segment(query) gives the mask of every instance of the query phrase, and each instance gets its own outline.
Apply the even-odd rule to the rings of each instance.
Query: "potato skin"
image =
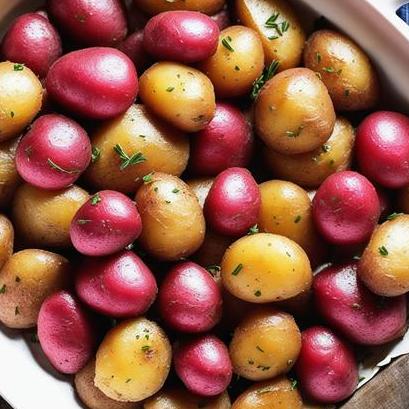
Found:
[[[0,214],[0,270],[5,263],[13,253],[14,243],[14,229],[12,224],[10,220],[4,215]]]
[[[170,2],[161,0],[134,0],[134,4],[139,8],[145,12],[151,15],[166,11],[175,10],[182,10],[199,11],[206,14],[211,15],[215,14],[218,11],[224,6],[226,0],[178,0]]]
[[[336,109],[340,111],[352,111],[369,109],[375,106],[378,102],[380,96],[379,83],[377,74],[368,57],[360,47],[349,38],[338,32],[330,30],[320,30],[313,33],[307,41],[304,53],[304,62],[306,67],[319,73],[320,77],[328,89],[330,95]]]
[[[67,286],[70,280],[69,271],[69,264],[68,260],[57,254],[42,250],[34,249],[25,249],[12,255],[4,265],[0,272],[0,287],[4,291],[0,296],[0,321],[10,328],[30,328],[36,325],[40,308],[44,300],[52,293]]]
[[[314,72],[306,68],[293,68],[279,73],[266,83],[258,95],[255,106],[255,124],[257,133],[267,146],[282,154],[295,154],[311,151],[319,147],[330,138],[335,125],[336,117],[333,104],[325,86],[317,77]]]
[[[2,209],[7,208],[14,195],[14,193],[21,181],[21,179],[17,171],[15,161],[16,151],[20,138],[20,137],[3,142],[0,142],[0,208]]]
[[[214,181],[214,178],[199,178],[195,179],[191,179],[186,181],[186,182],[192,191],[196,196],[198,200],[201,207],[203,208],[206,198]]]

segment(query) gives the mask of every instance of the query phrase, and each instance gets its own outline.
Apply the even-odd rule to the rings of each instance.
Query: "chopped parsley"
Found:
[[[234,52],[234,49],[231,44],[232,40],[233,39],[229,36],[228,36],[224,38],[223,38],[221,42],[224,47],[231,52]]]
[[[94,206],[101,202],[102,199],[101,198],[99,194],[100,193],[96,193],[96,194],[92,196],[90,200],[91,200],[91,205]]]
[[[153,182],[153,178],[152,177],[154,173],[155,172],[152,172],[148,174],[144,176],[143,175],[142,181],[143,179],[144,184],[151,184]]]
[[[94,163],[99,160],[101,153],[100,149],[97,147],[92,147],[92,163]]]
[[[243,268],[243,264],[241,263],[239,264],[238,264],[234,270],[233,269],[232,275],[237,276]]]
[[[389,253],[386,247],[384,246],[382,246],[378,248],[378,250],[381,256],[386,257]]]
[[[253,225],[255,226],[250,227],[250,228],[247,234],[250,235],[256,234],[259,233],[259,229],[257,224]]]

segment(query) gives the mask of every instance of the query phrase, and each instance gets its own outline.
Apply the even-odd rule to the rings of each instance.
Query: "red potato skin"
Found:
[[[358,383],[358,369],[356,361],[352,351],[347,345],[330,330],[324,327],[315,326],[305,330],[302,334],[302,347],[295,367],[300,387],[305,396],[313,401],[324,404],[331,404],[340,402],[350,396],[355,390]]]
[[[369,115],[360,125],[357,130],[355,144],[355,150],[358,163],[362,173],[370,179],[385,187],[395,189],[401,188],[409,184],[409,117],[396,112],[384,111],[380,111]]]
[[[96,1],[90,0],[48,0],[47,5],[47,10],[52,18],[61,29],[63,33],[73,40],[84,46],[114,46],[124,39],[127,33],[127,22],[125,12],[120,0],[100,0]]]
[[[218,26],[220,31],[223,30],[229,26],[233,25],[229,13],[227,9],[224,9],[219,12],[211,17],[211,18]]]
[[[146,51],[143,44],[143,30],[139,30],[132,34],[127,37],[118,47],[118,49],[127,55],[131,59],[135,66],[139,74],[142,72],[152,64],[152,60]]]
[[[213,230],[223,235],[230,236],[241,236],[247,233],[248,229],[252,226],[256,224],[261,203],[261,198],[258,186],[252,175],[247,169],[235,167],[224,171],[217,176],[210,190],[205,202],[204,209],[205,218]]]
[[[123,249],[134,241],[140,234],[142,230],[142,222],[138,211],[134,202],[123,194],[115,191],[106,190],[97,193],[78,210],[72,221],[70,228],[70,235],[73,246],[82,254],[90,256],[104,256],[112,254]]]
[[[55,62],[48,72],[45,85],[49,97],[55,102],[64,108],[80,116],[90,119],[108,119],[125,112],[132,104],[138,94],[138,80],[135,67],[131,60],[121,51],[107,47],[94,47],[75,51],[65,55]]]
[[[372,293],[357,279],[357,262],[347,264],[328,267],[314,277],[313,288],[315,305],[319,313],[329,324],[352,342],[365,345],[382,345],[402,336],[406,329],[406,320],[407,312],[405,296],[385,298]]]
[[[198,62],[206,59],[215,53],[217,48],[220,31],[217,24],[208,16],[198,12],[180,10],[182,11],[170,11],[161,13],[151,18],[146,25],[144,31],[144,47],[150,54],[158,60],[168,60],[180,62],[188,64]]]
[[[48,114],[40,117],[34,122],[28,132],[19,143],[16,154],[16,165],[18,173],[26,182],[43,189],[61,189],[67,187],[75,182],[83,171],[87,168],[91,160],[91,143],[85,130],[76,122],[62,115]]]
[[[112,317],[119,318],[135,317],[140,315],[147,311],[155,299],[158,290],[155,278],[150,270],[140,258],[131,251],[124,251],[105,258],[86,258],[80,265],[75,278],[75,285],[76,291],[80,299],[91,308],[98,312]]]
[[[92,324],[90,317],[75,297],[65,291],[60,291],[48,297],[42,305],[38,319],[38,335],[41,346],[45,354],[53,366],[59,371],[66,374],[74,374],[83,368],[92,356],[96,345],[95,329]]]
[[[23,64],[30,68],[33,72],[41,78],[45,77],[50,67],[62,54],[62,49],[60,36],[48,19],[37,12],[24,14],[14,20],[3,39],[1,46],[1,52],[2,60],[7,60]]]
[[[179,345],[174,352],[174,361],[176,372],[179,377],[188,389],[194,393],[203,396],[215,396],[220,394],[226,390],[232,378],[232,366],[227,348],[223,342],[213,335],[205,335]]]
[[[356,172],[350,171],[338,172],[328,177],[319,188],[312,202],[313,206],[312,208],[313,218],[316,226],[325,239],[331,243],[341,245],[353,245],[365,242],[370,236],[376,225],[380,215],[380,205],[377,193],[373,185],[363,176]]]
[[[245,167],[249,164],[253,150],[253,136],[249,125],[244,116],[237,108],[230,104],[226,103],[217,103],[215,115],[209,124],[202,130],[194,135],[191,140],[190,167],[193,173],[199,176],[216,176],[221,172],[232,167]]]
[[[207,331],[214,327],[220,321],[222,310],[222,299],[220,290],[216,282],[208,272],[198,264],[188,261],[176,265],[166,276],[160,288],[158,300],[159,302],[159,311],[164,322],[173,329],[183,332],[195,333]]]

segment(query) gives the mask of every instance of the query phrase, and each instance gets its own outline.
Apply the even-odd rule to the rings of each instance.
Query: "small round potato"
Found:
[[[325,85],[319,80],[314,72],[306,68],[294,68],[279,73],[266,83],[260,92],[255,104],[255,124],[257,132],[267,146],[282,154],[292,154],[308,152],[318,148],[328,140],[334,129],[336,118],[334,107]]]
[[[25,243],[40,247],[69,247],[71,243],[69,231],[71,222],[78,209],[88,200],[88,193],[80,187],[74,185],[66,189],[55,191],[48,191],[37,188],[28,184],[22,184],[17,190],[14,197],[12,209],[12,218],[17,234]]]
[[[43,91],[41,83],[35,74],[28,68],[23,65],[7,61],[0,64],[0,141],[4,141],[17,136],[30,123],[40,110],[42,105]]]
[[[216,109],[214,89],[211,81],[201,72],[191,67],[177,63],[169,62],[159,62],[146,70],[140,78],[140,87],[139,96],[148,109],[177,128],[187,132],[195,132],[201,130],[210,122],[214,115]]]
[[[178,10],[183,10],[198,11],[209,15],[213,15],[221,9],[222,9],[225,3],[225,0],[154,0],[134,0],[135,5],[142,10],[147,13],[151,15],[157,14],[165,11]]]
[[[266,303],[291,298],[309,289],[312,282],[312,274],[309,260],[303,249],[295,242],[283,236],[267,233],[261,233],[243,237],[232,244],[227,250],[223,258],[221,265],[222,278],[224,287],[235,296],[245,301],[256,303]]]
[[[151,396],[158,392],[163,385],[169,373],[171,361],[171,346],[164,332],[157,324],[142,317],[137,319],[124,321],[107,333],[97,352],[95,370],[95,386],[111,399],[124,402],[138,402]]]
[[[220,34],[218,47],[216,53],[203,62],[200,66],[202,70],[211,80],[214,86],[216,94],[219,98],[242,96],[249,93],[255,80],[261,75],[264,67],[264,51],[259,37],[255,31],[249,28],[237,25],[226,28]]]
[[[248,314],[235,330],[229,349],[234,371],[238,375],[253,381],[259,381],[269,379],[282,374],[289,372],[296,360],[301,348],[301,334],[292,316],[286,313],[273,310],[269,308],[255,310]]]
[[[0,272],[0,321],[7,326],[11,328],[29,328],[33,327],[37,324],[37,320],[41,305],[46,298],[57,290],[65,288],[69,283],[70,278],[69,271],[69,262],[63,257],[57,254],[42,250],[32,249],[26,249],[12,255],[5,264]]]
[[[145,250],[150,254],[162,260],[173,261],[186,257],[194,253],[202,245],[205,234],[205,221],[202,210],[196,197],[187,184],[177,177],[158,172],[153,174],[151,183],[142,185],[137,192],[135,200],[142,220],[143,229],[139,241]]]
[[[349,38],[338,32],[330,30],[319,30],[312,34],[308,40],[304,52],[304,58],[305,66],[318,73],[320,77],[327,87],[335,107],[339,111],[352,111],[369,109],[373,107],[378,103],[380,94],[377,74],[368,57],[360,47]]]
[[[313,151],[305,153],[293,155],[280,154],[269,148],[264,147],[264,156],[267,167],[271,170],[276,177],[293,182],[302,186],[310,188],[316,188],[330,175],[335,172],[345,170],[349,168],[352,160],[352,152],[355,136],[354,128],[346,118],[339,117],[336,121],[332,135],[323,145]]]
[[[195,179],[187,180],[186,182],[192,191],[196,196],[198,199],[200,206],[203,208],[205,200],[214,181],[214,178],[197,178],[199,179]]]
[[[137,188],[142,182],[142,177],[154,171],[158,171],[180,176],[186,167],[189,155],[189,142],[182,133],[153,116],[143,105],[132,105],[126,113],[104,123],[92,137],[92,141],[94,152],[94,161],[88,169],[85,175],[87,181],[97,189],[109,189],[127,193],[135,192]],[[138,153],[142,154],[144,161],[123,168],[123,161],[114,147],[118,146],[129,156]]]
[[[0,214],[0,270],[5,263],[13,253],[14,243],[14,229],[12,224],[9,219],[5,216]]]

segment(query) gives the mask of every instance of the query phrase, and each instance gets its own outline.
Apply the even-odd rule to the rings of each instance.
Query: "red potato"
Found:
[[[118,318],[134,317],[142,314],[147,311],[152,304],[157,294],[157,287],[155,278],[150,270],[140,258],[131,251],[124,251],[105,258],[87,258],[80,265],[77,272],[75,282],[76,291],[81,300],[91,308],[102,314]]]
[[[227,9],[223,9],[216,14],[211,16],[211,19],[215,21],[215,22],[218,26],[220,31],[223,30],[229,26],[233,25],[231,20],[230,15]]]
[[[152,63],[151,58],[146,51],[143,45],[143,30],[139,30],[129,36],[119,44],[118,49],[127,55],[131,59],[135,66],[139,74],[145,70]]]
[[[208,271],[193,262],[188,261],[176,265],[166,276],[160,288],[158,297],[160,314],[164,322],[173,329],[184,332],[194,333],[207,331],[214,327],[220,320],[222,311],[222,299],[220,289]]]
[[[318,190],[313,200],[313,216],[316,226],[325,239],[333,244],[344,245],[352,245],[362,243],[369,239],[372,232],[376,225],[380,215],[380,205],[377,193],[373,185],[363,176],[356,172],[350,171],[342,171],[331,175],[324,181]]]
[[[26,13],[14,20],[3,39],[1,46],[1,55],[3,59],[26,65],[28,67],[41,78],[45,77],[50,67],[62,54],[62,48],[59,34],[47,18],[41,15],[38,13]]]
[[[34,122],[26,135],[21,140],[16,151],[16,165],[18,173],[27,182],[39,188],[52,190],[65,188],[74,183],[88,166],[91,160],[91,143],[85,130],[76,122],[62,115],[51,114],[41,116]]]
[[[125,54],[118,50],[106,47],[94,47],[71,52],[65,55],[55,62],[49,71],[46,80],[46,87],[49,97],[64,108],[78,115],[91,119],[108,119],[123,113],[131,106],[137,95],[138,89],[138,80],[135,67],[131,60]]]
[[[330,330],[324,327],[315,326],[305,330],[302,334],[302,345],[300,354],[296,363],[296,371],[300,387],[306,397],[314,401],[325,404],[337,403],[352,395],[358,383],[358,370],[356,361],[352,351],[347,345]]]
[[[234,236],[240,236],[246,233],[257,221],[261,203],[261,197],[258,185],[251,174],[246,168],[228,168],[217,176],[210,190],[205,202],[204,211],[206,220],[215,231],[223,235]]]
[[[325,269],[315,276],[313,283],[313,289],[315,304],[322,317],[333,327],[354,343],[367,345],[382,345],[402,336],[406,329],[406,320],[407,312],[405,296],[385,298],[372,293],[357,279],[357,263],[353,262],[348,264],[332,266]]]
[[[218,45],[220,31],[216,23],[207,15],[198,12],[181,10],[163,12],[151,18],[146,25],[144,29],[144,46],[147,51],[158,60],[166,60],[175,61],[188,64],[198,62],[207,59],[215,53]]]
[[[78,210],[71,223],[70,232],[71,241],[74,246],[80,253],[91,256],[103,256],[112,254],[124,248],[138,238],[142,230],[142,223],[141,218],[134,202],[123,194],[115,191],[105,190],[95,194]]]
[[[232,366],[226,345],[216,337],[212,335],[205,335],[178,345],[174,352],[174,363],[177,374],[184,384],[192,392],[204,396],[215,396],[220,394],[226,390],[232,378]]]
[[[387,191],[379,186],[375,186],[377,193],[380,205],[380,219],[385,219],[392,211],[392,204],[391,199]]]
[[[63,33],[80,44],[86,46],[113,46],[125,38],[127,31],[127,22],[123,6],[120,0],[100,0],[96,1],[84,0],[48,0],[47,5],[47,10],[52,18],[57,24]]]
[[[401,188],[409,184],[409,117],[396,112],[380,111],[367,116],[357,129],[355,146],[356,148],[356,155],[360,169],[367,177],[385,187],[394,189]]]
[[[76,299],[69,293],[65,291],[59,291],[47,298],[43,303],[41,307],[38,319],[38,335],[41,347],[53,366],[60,372],[68,374],[74,374],[83,368],[92,356],[96,343],[95,331],[89,316]]]
[[[217,103],[215,115],[211,121],[207,126],[192,137],[191,141],[190,168],[192,172],[200,176],[216,176],[225,169],[232,167],[246,167],[250,161],[253,149],[253,136],[249,125],[244,115],[233,105],[226,103]]]

